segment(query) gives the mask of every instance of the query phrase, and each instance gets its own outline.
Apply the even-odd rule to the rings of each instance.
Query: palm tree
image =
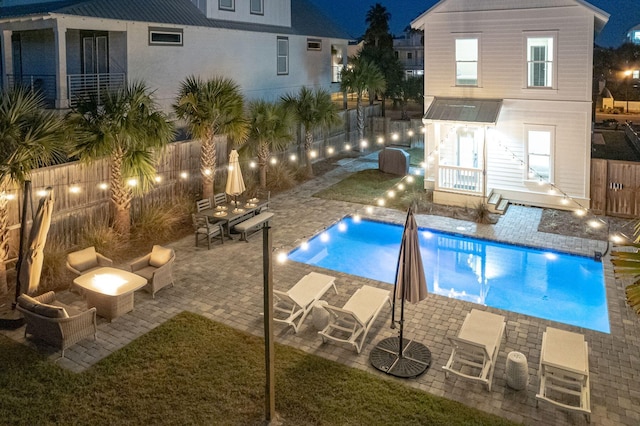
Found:
[[[627,302],[632,309],[638,314],[640,314],[640,222],[637,222],[634,227],[634,239],[622,238],[620,245],[626,248],[622,250],[611,250],[612,257],[611,261],[614,267],[614,272],[617,277],[626,277],[634,281],[626,287],[625,291]]]
[[[276,152],[284,150],[292,141],[293,137],[291,133],[292,116],[289,110],[280,103],[272,103],[261,100],[250,103],[249,108],[250,133],[248,143],[248,148],[252,150],[253,154],[257,156],[260,173],[260,185],[262,189],[266,188],[266,177],[268,162],[272,152]]]
[[[248,134],[248,125],[243,115],[244,101],[239,87],[232,79],[221,77],[215,77],[206,81],[194,76],[189,76],[181,84],[178,96],[177,102],[174,106],[178,118],[186,120],[191,134],[196,138],[201,140],[201,162],[200,166],[203,184],[203,198],[213,197],[217,159],[216,145],[214,137],[218,134],[225,134],[237,143],[244,141]]]
[[[381,92],[385,90],[386,86],[385,80],[383,75],[379,68],[372,62],[359,56],[350,58],[350,64],[341,71],[341,90],[344,91],[356,92],[358,141],[364,140],[364,109],[362,103],[362,98],[365,91],[368,91],[369,96],[373,96],[376,92]]]
[[[143,82],[133,82],[118,90],[106,92],[101,95],[101,104],[95,97],[81,101],[68,117],[70,123],[81,133],[73,153],[81,160],[89,163],[105,157],[109,158],[110,176],[109,175],[110,201],[114,211],[113,227],[116,232],[128,238],[130,234],[130,209],[133,196],[147,191],[154,181],[156,154],[173,139],[174,129],[164,113],[160,112],[152,98],[152,94]]]
[[[6,267],[4,262],[9,255],[8,202],[7,191],[16,184],[22,184],[29,179],[30,172],[36,168],[63,162],[67,159],[67,139],[65,135],[65,125],[60,116],[50,111],[44,111],[44,100],[42,96],[22,88],[14,88],[3,91],[0,95],[0,294],[7,293]]]
[[[304,149],[306,160],[306,173],[308,177],[313,177],[313,170],[311,160],[311,150],[314,140],[313,132],[318,129],[327,129],[340,123],[341,120],[338,114],[338,109],[332,102],[330,93],[322,89],[316,89],[315,91],[303,86],[297,95],[288,94],[281,98],[286,108],[292,111],[296,120],[305,127]]]

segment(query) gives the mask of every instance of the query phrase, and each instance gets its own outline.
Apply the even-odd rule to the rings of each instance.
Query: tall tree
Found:
[[[341,120],[338,114],[338,109],[331,99],[330,93],[322,89],[312,90],[306,87],[302,87],[297,95],[289,94],[282,97],[281,99],[287,109],[292,111],[297,122],[303,125],[305,130],[304,147],[306,162],[306,172],[308,177],[313,177],[313,172],[311,154],[311,150],[314,140],[313,132],[318,129],[327,129],[339,124]]]
[[[403,66],[395,55],[393,48],[393,37],[389,31],[389,21],[392,15],[381,5],[377,3],[367,11],[366,20],[368,27],[363,38],[364,46],[360,55],[377,65],[384,77],[386,82],[386,89],[380,92],[382,100],[382,114],[385,115],[386,105],[386,98],[393,95],[398,90],[397,87],[401,85],[404,77]],[[373,96],[370,96],[370,103],[373,103]]]
[[[201,141],[200,167],[203,185],[203,197],[213,197],[217,160],[217,153],[215,141],[215,135],[224,134],[236,143],[243,142],[246,138],[249,130],[244,114],[244,100],[239,87],[232,79],[221,77],[215,77],[205,81],[195,76],[189,76],[181,83],[177,101],[174,107],[178,118],[186,121],[191,135]]]
[[[268,164],[269,158],[273,152],[278,152],[284,150],[293,140],[293,136],[291,132],[291,127],[293,123],[293,117],[289,109],[285,108],[282,103],[273,103],[261,100],[250,103],[249,108],[249,114],[250,132],[247,146],[258,159],[258,163],[260,172],[260,185],[262,189],[266,188],[266,181]]]
[[[159,110],[145,84],[141,82],[133,82],[120,89],[103,93],[100,104],[95,97],[81,101],[68,117],[70,122],[81,134],[73,152],[82,161],[90,163],[105,157],[109,159],[110,177],[109,176],[110,198],[114,213],[113,224],[114,230],[125,237],[129,238],[131,222],[130,213],[131,202],[134,195],[148,190],[153,182],[156,172],[155,166],[157,153],[173,139],[174,129],[164,113]]]
[[[68,140],[65,136],[65,124],[61,117],[53,112],[44,110],[44,100],[42,96],[22,88],[14,88],[3,91],[0,95],[0,294],[5,294],[8,288],[7,283],[5,262],[9,254],[8,203],[8,191],[16,184],[22,184],[29,179],[31,171],[36,168],[64,162],[67,158]]]
[[[375,5],[371,6],[366,15],[365,21],[368,25],[363,38],[365,46],[368,45],[381,49],[393,48],[393,37],[390,33],[389,22],[391,15],[380,3],[376,3]]]
[[[386,86],[385,80],[383,74],[375,64],[368,60],[359,56],[349,58],[350,64],[342,69],[341,76],[341,90],[354,93],[356,94],[358,141],[359,144],[364,138],[364,107],[362,104],[363,93],[368,92],[371,97],[374,93],[385,90]]]
[[[423,104],[424,96],[423,92],[424,82],[423,78],[419,77],[409,77],[401,81],[401,83],[394,88],[394,94],[393,92],[394,101],[399,103],[401,108],[401,120],[409,120],[409,117],[407,113],[407,106],[409,101],[413,101],[418,103]]]

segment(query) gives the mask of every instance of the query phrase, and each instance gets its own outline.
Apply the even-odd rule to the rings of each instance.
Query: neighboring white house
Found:
[[[402,65],[405,72],[405,77],[414,77],[423,76],[424,72],[424,56],[423,35],[421,32],[413,31],[406,31],[402,37],[397,37],[393,39],[393,47],[395,55]]]
[[[168,112],[175,99],[180,82],[187,76],[193,74],[206,78],[218,75],[229,77],[238,83],[247,99],[275,100],[285,93],[296,92],[303,86],[326,89],[333,93],[339,91],[338,72],[346,62],[349,36],[335,25],[306,0],[66,0],[62,1],[4,0],[4,5],[0,10],[0,38],[2,85],[25,84],[42,91],[55,108],[66,108],[84,94],[99,92],[98,88],[117,87],[129,80],[143,80],[156,91],[156,98]]]
[[[454,205],[471,205],[487,200],[492,191],[511,201],[530,205],[569,208],[589,207],[592,104],[592,69],[594,36],[608,21],[608,14],[581,0],[442,0],[411,23],[412,27],[425,31],[425,103],[425,186],[434,188],[434,201]]]

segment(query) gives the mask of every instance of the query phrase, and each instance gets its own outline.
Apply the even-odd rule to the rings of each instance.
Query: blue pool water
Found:
[[[429,292],[445,296],[608,333],[610,330],[602,264],[590,258],[459,236],[421,228],[419,232],[421,251]],[[291,252],[287,258],[300,262],[388,283],[394,283],[403,226],[367,220],[357,220],[348,216]]]

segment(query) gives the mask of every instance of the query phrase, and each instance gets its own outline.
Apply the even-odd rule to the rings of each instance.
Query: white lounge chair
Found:
[[[323,344],[327,339],[339,342],[348,343],[354,346],[359,354],[360,353],[369,330],[386,302],[390,302],[390,291],[376,288],[364,285],[354,293],[342,308],[329,305],[324,307],[329,311],[329,323],[319,334],[322,336]]]
[[[333,286],[337,294],[334,277],[315,272],[311,272],[298,281],[291,289],[286,292],[273,290],[274,298],[274,321],[284,323],[293,327],[295,333],[296,333],[316,302]],[[285,316],[279,318],[275,316],[277,314]]]
[[[481,382],[491,391],[492,379],[501,341],[506,327],[505,317],[488,312],[473,309],[467,315],[457,337],[448,337],[453,347],[452,352],[444,368],[446,378],[449,372],[464,378]]]
[[[564,409],[585,414],[587,422],[590,422],[590,396],[588,354],[588,346],[582,334],[547,327],[543,335],[539,372],[540,385],[536,403],[540,401],[546,401]]]

